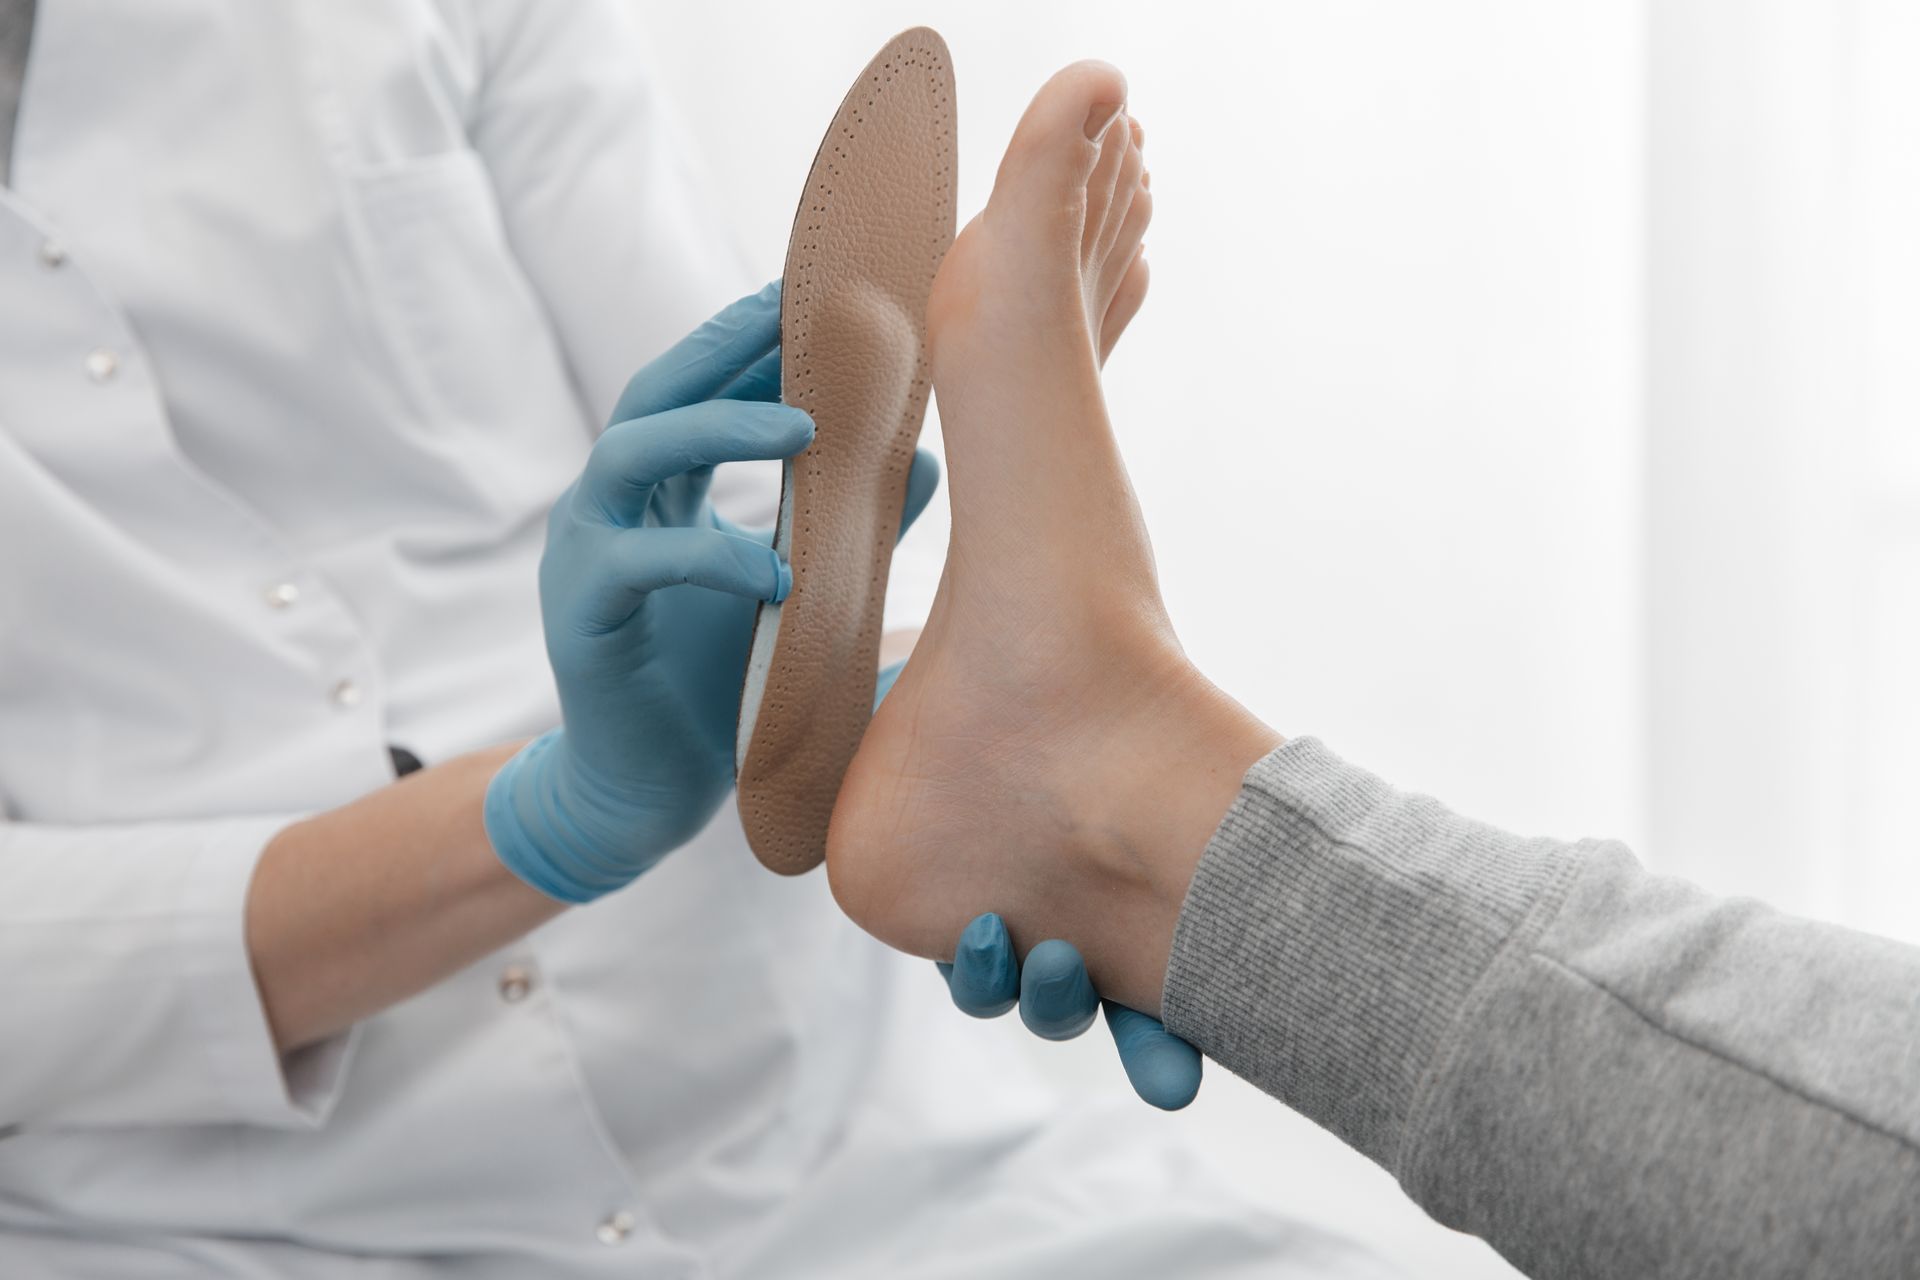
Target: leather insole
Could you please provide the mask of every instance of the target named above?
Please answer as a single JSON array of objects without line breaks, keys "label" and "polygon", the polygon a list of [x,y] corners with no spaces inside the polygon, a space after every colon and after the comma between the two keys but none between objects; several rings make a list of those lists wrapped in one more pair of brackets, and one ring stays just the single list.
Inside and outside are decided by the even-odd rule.
[{"label": "leather insole", "polygon": [[818,431],[811,447],[786,465],[776,545],[792,566],[793,583],[785,602],[760,607],[743,694],[737,749],[739,809],[750,847],[774,871],[795,875],[820,864],[837,792],[871,715],[887,578],[911,464],[930,389],[925,347],[925,313],[930,284],[954,233],[956,141],[954,82],[948,50],[937,32],[917,27],[891,39],[856,80],[825,135],[803,192],[787,250],[782,297],[782,399],[811,413]]}]

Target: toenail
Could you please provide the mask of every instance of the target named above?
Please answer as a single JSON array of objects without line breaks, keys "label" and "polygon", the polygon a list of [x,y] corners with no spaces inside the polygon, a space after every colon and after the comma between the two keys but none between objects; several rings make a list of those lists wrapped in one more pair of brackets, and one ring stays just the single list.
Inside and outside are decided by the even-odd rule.
[{"label": "toenail", "polygon": [[1090,110],[1085,123],[1085,134],[1088,139],[1097,140],[1102,137],[1108,128],[1124,113],[1125,103],[1096,103]]}]

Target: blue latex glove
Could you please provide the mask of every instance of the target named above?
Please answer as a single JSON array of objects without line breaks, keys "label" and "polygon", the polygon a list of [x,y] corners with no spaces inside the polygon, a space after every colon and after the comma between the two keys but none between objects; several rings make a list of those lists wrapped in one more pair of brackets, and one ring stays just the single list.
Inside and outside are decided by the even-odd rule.
[{"label": "blue latex glove", "polygon": [[952,965],[940,965],[956,1005],[964,1012],[982,1018],[997,1017],[1018,1006],[1022,1020],[1033,1033],[1050,1040],[1065,1040],[1082,1034],[1093,1023],[1096,1007],[1103,1007],[1125,1071],[1138,1096],[1164,1111],[1182,1109],[1196,1097],[1202,1077],[1202,1057],[1196,1048],[1166,1030],[1158,1020],[1130,1008],[1097,997],[1077,948],[1062,940],[1047,940],[1033,947],[1022,966],[1002,919],[990,912],[973,920],[962,933]]},{"label": "blue latex glove", "polygon": [[[775,284],[726,308],[632,378],[580,476],[553,508],[539,574],[546,645],[560,695],[563,725],[525,747],[491,780],[484,807],[485,828],[501,862],[530,885],[563,902],[584,902],[625,885],[704,827],[733,784],[736,719],[757,602],[784,598],[792,577],[771,546],[770,533],[741,531],[717,517],[707,499],[713,468],[722,462],[786,458],[808,447],[815,428],[804,411],[779,404],[779,286]],[[937,483],[937,464],[921,451],[910,474],[903,530],[919,514]]]}]

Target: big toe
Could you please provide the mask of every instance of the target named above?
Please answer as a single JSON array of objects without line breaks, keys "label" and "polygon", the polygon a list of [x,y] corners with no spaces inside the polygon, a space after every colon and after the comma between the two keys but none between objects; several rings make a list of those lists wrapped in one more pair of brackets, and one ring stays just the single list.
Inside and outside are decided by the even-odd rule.
[{"label": "big toe", "polygon": [[1100,139],[1122,114],[1128,93],[1125,75],[1111,64],[1090,59],[1072,64],[1053,75],[1034,97],[1016,129],[996,180],[996,198],[1019,198],[1029,194],[1053,202],[1062,190],[1085,184],[1101,154]]}]

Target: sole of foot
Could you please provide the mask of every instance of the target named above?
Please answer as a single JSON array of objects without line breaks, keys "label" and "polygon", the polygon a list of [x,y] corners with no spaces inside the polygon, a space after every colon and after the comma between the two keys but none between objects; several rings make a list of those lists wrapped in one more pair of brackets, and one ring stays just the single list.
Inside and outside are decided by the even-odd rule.
[{"label": "sole of foot", "polygon": [[1126,113],[1127,82],[1114,67],[1090,61],[1063,69],[1034,98],[1011,140],[986,208],[962,230],[936,276],[927,314],[933,381],[943,421],[953,515],[950,548],[936,600],[913,656],[867,730],[838,798],[826,847],[832,891],[853,918],[888,943],[924,956],[945,957],[968,919],[982,910],[1000,910],[1022,947],[1028,921],[1063,930],[1091,907],[1079,892],[1090,858],[1107,876],[1152,878],[1142,851],[1127,847],[1143,832],[1113,802],[1111,781],[1143,766],[1143,743],[1179,739],[1165,727],[1216,694],[1184,659],[1161,601],[1149,540],[1108,420],[1098,371],[1145,296],[1147,276],[1140,245],[1152,212],[1141,128]]}]

